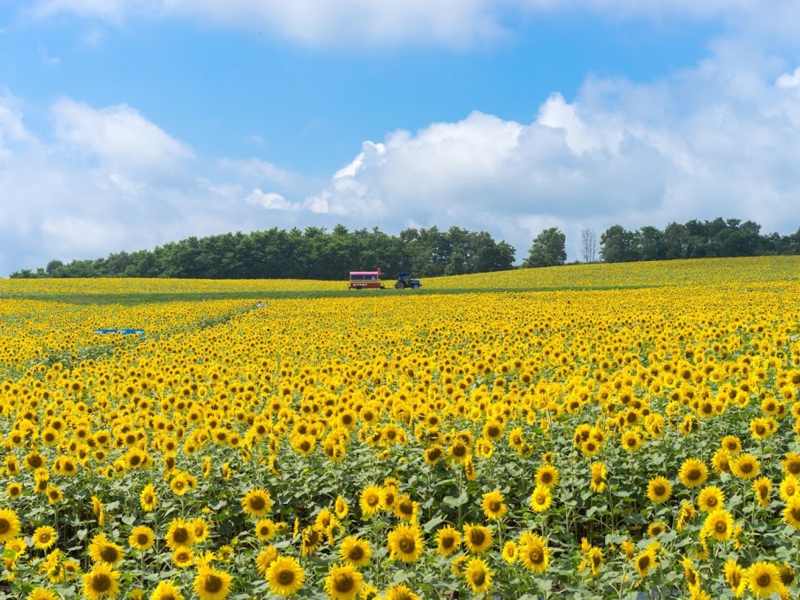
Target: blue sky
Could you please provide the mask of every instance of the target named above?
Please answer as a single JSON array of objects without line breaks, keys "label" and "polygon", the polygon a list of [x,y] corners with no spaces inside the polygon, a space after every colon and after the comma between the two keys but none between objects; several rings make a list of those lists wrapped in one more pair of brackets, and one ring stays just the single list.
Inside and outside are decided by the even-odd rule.
[{"label": "blue sky", "polygon": [[0,16],[0,274],[61,259],[104,256],[112,251],[137,249],[192,235],[309,225],[378,226],[392,234],[408,226],[455,225],[485,230],[514,244],[522,261],[533,237],[544,227],[559,226],[567,233],[570,258],[576,258],[580,228],[603,230],[616,222],[631,227],[720,216],[756,219],[769,231],[794,232],[800,225],[800,84],[800,53],[791,24],[800,22],[800,8],[787,0],[691,3],[687,0],[599,0],[502,0],[384,0],[299,0],[289,4],[272,0],[43,0],[2,4]]}]

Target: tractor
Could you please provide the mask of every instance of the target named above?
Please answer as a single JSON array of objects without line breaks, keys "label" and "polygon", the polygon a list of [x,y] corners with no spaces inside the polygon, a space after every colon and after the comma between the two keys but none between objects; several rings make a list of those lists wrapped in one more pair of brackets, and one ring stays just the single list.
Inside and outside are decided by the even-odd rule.
[{"label": "tractor", "polygon": [[419,279],[410,279],[410,273],[406,271],[400,272],[397,276],[397,280],[395,284],[395,289],[404,289],[408,288],[415,289],[419,289],[422,285]]}]

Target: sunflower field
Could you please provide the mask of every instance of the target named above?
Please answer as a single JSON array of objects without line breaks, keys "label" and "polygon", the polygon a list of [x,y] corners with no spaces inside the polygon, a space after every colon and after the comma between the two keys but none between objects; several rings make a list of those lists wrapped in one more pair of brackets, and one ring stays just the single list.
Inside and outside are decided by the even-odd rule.
[{"label": "sunflower field", "polygon": [[[170,289],[188,293],[224,289],[225,282],[47,281],[0,283],[0,599],[276,600],[285,597],[343,600],[486,599],[799,598],[800,555],[800,260],[762,258],[635,264],[630,284],[618,265],[592,265],[425,280],[429,293],[375,289],[339,297],[307,297],[315,282],[230,282],[234,292],[285,291],[297,293],[258,305],[251,299],[84,304],[40,298],[53,294],[136,294]],[[94,333],[99,328],[144,328],[145,336]]]}]

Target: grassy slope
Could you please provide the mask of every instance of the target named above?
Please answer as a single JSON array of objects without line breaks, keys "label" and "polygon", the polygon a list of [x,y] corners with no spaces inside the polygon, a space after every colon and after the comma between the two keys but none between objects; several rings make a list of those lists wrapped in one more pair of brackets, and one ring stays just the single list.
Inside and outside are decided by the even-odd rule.
[{"label": "grassy slope", "polygon": [[720,259],[708,259],[618,264],[586,264],[537,269],[520,269],[502,272],[424,279],[422,290],[394,290],[388,280],[386,290],[348,290],[346,282],[288,280],[144,280],[140,279],[88,280],[0,280],[0,298],[17,298],[67,302],[77,304],[117,304],[132,305],[159,302],[246,299],[258,300],[299,298],[364,297],[372,295],[453,294],[479,292],[535,292],[539,291],[624,289],[700,285],[735,285],[800,280],[800,256]]}]

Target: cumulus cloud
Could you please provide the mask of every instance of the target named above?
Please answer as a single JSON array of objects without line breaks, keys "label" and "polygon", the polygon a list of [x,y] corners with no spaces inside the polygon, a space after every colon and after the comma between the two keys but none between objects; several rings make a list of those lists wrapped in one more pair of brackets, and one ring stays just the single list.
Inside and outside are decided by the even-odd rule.
[{"label": "cumulus cloud", "polygon": [[[207,235],[232,231],[294,226],[298,221],[293,211],[264,209],[281,207],[269,192],[263,193],[270,206],[246,202],[252,195],[242,183],[210,180],[193,173],[184,163],[196,166],[192,150],[127,105],[98,109],[69,100],[61,100],[52,107],[53,143],[37,138],[26,128],[19,101],[9,92],[0,93],[0,201],[0,276],[16,269],[42,266],[52,259],[96,258],[115,251],[147,248],[193,235]],[[214,160],[201,163],[213,172]]]},{"label": "cumulus cloud", "polygon": [[259,189],[255,189],[246,197],[246,202],[252,204],[261,206],[266,209],[271,210],[287,211],[300,210],[300,205],[294,204],[288,201],[281,195],[273,192],[266,193]]},{"label": "cumulus cloud", "polygon": [[614,19],[636,17],[659,18],[676,15],[700,19],[722,19],[751,29],[791,35],[796,28],[790,24],[800,22],[800,8],[794,0],[654,0],[646,2],[633,0],[380,0],[236,0],[40,0],[33,5],[32,13],[41,18],[62,13],[72,13],[83,17],[118,22],[130,17],[169,18],[188,18],[250,28],[264,28],[282,37],[310,45],[367,43],[381,45],[409,42],[438,43],[462,47],[477,40],[497,39],[508,34],[507,23],[527,16],[575,10],[581,10]]},{"label": "cumulus cloud", "polygon": [[162,129],[125,104],[97,110],[85,104],[68,99],[62,99],[55,104],[52,110],[56,136],[61,143],[80,154],[111,168],[126,173],[132,172],[141,175],[173,172],[179,163],[194,156],[191,149],[185,144],[169,135]]},{"label": "cumulus cloud", "polygon": [[[306,199],[311,211],[362,218],[369,216],[399,225],[411,221],[429,225],[453,223],[470,227],[491,226],[495,232],[501,231],[521,250],[539,227],[559,225],[571,232],[576,242],[578,228],[591,225],[601,230],[616,222],[635,228],[648,224],[664,227],[668,221],[723,216],[754,219],[770,230],[796,229],[800,223],[800,175],[793,166],[800,163],[800,96],[794,88],[799,69],[777,76],[743,64],[734,49],[723,44],[700,66],[648,84],[633,84],[627,81],[589,78],[572,103],[556,92],[541,105],[531,123],[518,123],[475,111],[459,122],[433,124],[417,132],[395,131],[380,143],[366,142],[354,160],[335,174],[324,190]],[[753,65],[764,67],[772,62],[753,60]]]}]

